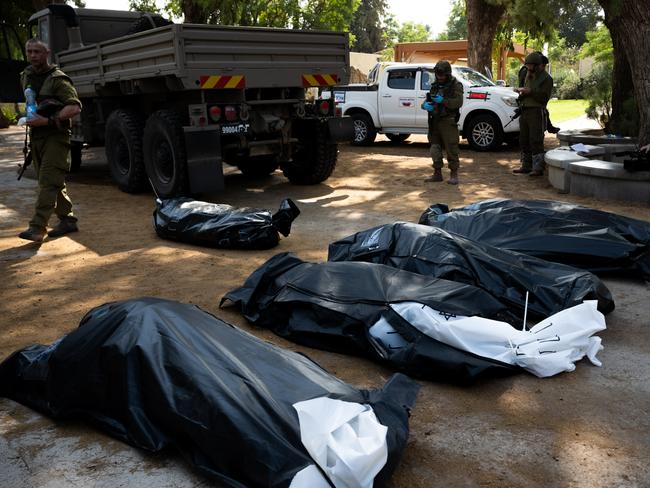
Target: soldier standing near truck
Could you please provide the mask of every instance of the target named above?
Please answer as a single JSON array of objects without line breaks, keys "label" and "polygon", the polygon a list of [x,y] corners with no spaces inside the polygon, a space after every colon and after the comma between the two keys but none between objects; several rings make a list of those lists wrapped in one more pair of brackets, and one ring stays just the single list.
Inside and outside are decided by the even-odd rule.
[{"label": "soldier standing near truck", "polygon": [[458,141],[459,133],[457,124],[459,117],[459,110],[463,102],[463,85],[452,76],[450,62],[441,59],[434,68],[435,80],[432,84],[426,100],[422,105],[423,109],[428,111],[428,138],[431,145],[430,152],[433,162],[433,174],[424,180],[430,182],[443,182],[442,172],[443,164],[443,158],[442,147],[446,150],[448,164],[450,171],[450,177],[447,184],[458,185],[459,153]]},{"label": "soldier standing near truck", "polygon": [[546,129],[546,106],[553,88],[553,78],[543,69],[544,59],[540,53],[534,52],[527,55],[525,62],[527,72],[523,87],[514,89],[519,95],[519,104],[521,108],[520,131],[521,159],[521,166],[512,172],[516,174],[530,174],[530,176],[542,176],[544,172],[544,133]]},{"label": "soldier standing near truck", "polygon": [[[29,228],[19,234],[20,238],[37,242],[43,241],[50,216],[55,212],[60,221],[47,235],[51,237],[58,237],[78,230],[70,199],[67,194],[65,176],[70,167],[70,139],[71,119],[81,111],[81,104],[70,79],[59,69],[48,62],[50,51],[46,43],[34,37],[26,42],[26,52],[30,65],[21,74],[21,82],[23,90],[30,88],[36,93],[36,98],[39,108],[33,116],[27,119],[27,124],[31,130],[31,153],[38,180],[38,192],[34,214],[29,223]],[[42,109],[46,107],[62,107],[49,115]]]}]

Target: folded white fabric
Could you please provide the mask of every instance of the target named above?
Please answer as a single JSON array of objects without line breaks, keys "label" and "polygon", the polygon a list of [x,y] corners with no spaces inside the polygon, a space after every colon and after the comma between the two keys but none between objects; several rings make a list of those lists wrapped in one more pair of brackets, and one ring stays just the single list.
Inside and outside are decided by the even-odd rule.
[{"label": "folded white fabric", "polygon": [[[379,422],[371,406],[322,397],[297,403],[293,405],[298,414],[301,434],[301,440],[310,455],[337,488],[372,488],[375,477],[386,463],[388,456],[386,438],[387,428]],[[291,484],[291,488],[300,486],[308,487],[319,486],[314,484],[297,484],[300,477],[307,475],[302,470],[297,474]],[[316,479],[315,469],[310,469],[309,473]]]},{"label": "folded white fabric", "polygon": [[[392,309],[421,332],[432,338],[451,346],[484,357],[519,366],[539,377],[546,377],[575,369],[575,363],[586,355],[593,364],[601,366],[596,354],[603,349],[600,338],[592,335],[606,328],[604,316],[597,310],[597,301],[586,301],[581,304],[564,310],[540,322],[529,330],[518,330],[503,322],[477,317],[456,316],[437,311],[420,303],[408,302],[391,305]],[[386,330],[385,320],[382,324],[382,330]]]}]

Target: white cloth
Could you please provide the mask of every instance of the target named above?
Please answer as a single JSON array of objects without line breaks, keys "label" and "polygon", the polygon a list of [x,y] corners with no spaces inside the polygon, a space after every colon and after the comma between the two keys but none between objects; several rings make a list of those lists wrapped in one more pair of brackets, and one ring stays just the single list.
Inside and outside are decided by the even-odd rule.
[{"label": "white cloth", "polygon": [[[388,455],[386,436],[388,428],[380,424],[371,406],[322,397],[297,403],[293,405],[298,414],[302,442],[312,458],[326,474],[330,481],[338,488],[372,488],[375,477],[386,463]],[[291,484],[291,488],[318,486],[316,485],[294,485],[294,481],[304,470],[297,474]]]},{"label": "white cloth", "polygon": [[443,343],[480,356],[519,366],[540,377],[547,377],[566,371],[573,371],[575,367],[574,363],[586,355],[593,364],[601,366],[596,354],[603,349],[600,338],[592,335],[606,328],[604,317],[597,309],[597,301],[586,301],[581,304],[559,312],[539,323],[527,331],[518,330],[503,322],[477,317],[456,316],[437,311],[420,303],[408,302],[391,304],[392,309],[421,332]]}]

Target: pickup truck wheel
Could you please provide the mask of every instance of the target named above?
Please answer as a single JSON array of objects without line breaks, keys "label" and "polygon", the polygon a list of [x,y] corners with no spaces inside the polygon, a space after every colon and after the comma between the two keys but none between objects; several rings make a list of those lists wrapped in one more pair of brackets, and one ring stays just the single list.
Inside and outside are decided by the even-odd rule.
[{"label": "pickup truck wheel", "polygon": [[106,155],[112,180],[116,183],[120,190],[129,193],[136,193],[145,190],[148,186],[143,159],[142,143],[143,123],[142,118],[133,110],[115,110],[108,117],[105,128],[105,147]]},{"label": "pickup truck wheel", "polygon": [[144,131],[144,156],[145,168],[157,195],[161,197],[171,197],[185,194],[187,190],[187,165],[183,130],[178,116],[173,110],[159,110],[148,118]]},{"label": "pickup truck wheel", "polygon": [[353,145],[364,146],[370,145],[375,141],[376,135],[376,130],[372,121],[368,115],[361,113],[356,113],[351,115],[353,121],[355,134],[352,143]]},{"label": "pickup truck wheel", "polygon": [[487,114],[480,114],[471,119],[467,125],[466,136],[471,148],[477,151],[488,151],[495,150],[501,146],[503,141],[503,131],[500,122],[495,116]]},{"label": "pickup truck wheel", "polygon": [[70,152],[71,154],[71,164],[70,171],[71,173],[78,172],[80,169],[82,161],[82,151],[83,143],[74,141],[75,142],[71,142]]},{"label": "pickup truck wheel", "polygon": [[273,173],[279,166],[277,158],[274,154],[267,156],[256,156],[236,161],[236,165],[245,177],[253,179],[258,179],[266,177]]},{"label": "pickup truck wheel", "polygon": [[324,127],[320,127],[315,132],[314,136],[301,140],[301,145],[294,154],[292,161],[281,163],[281,167],[285,176],[288,178],[291,183],[308,185],[320,183],[324,181],[331,175],[335,168],[338,154],[338,146],[328,142],[327,133]]},{"label": "pickup truck wheel", "polygon": [[410,134],[397,134],[391,133],[393,134],[385,134],[388,139],[394,144],[400,144],[407,140],[410,136]]}]

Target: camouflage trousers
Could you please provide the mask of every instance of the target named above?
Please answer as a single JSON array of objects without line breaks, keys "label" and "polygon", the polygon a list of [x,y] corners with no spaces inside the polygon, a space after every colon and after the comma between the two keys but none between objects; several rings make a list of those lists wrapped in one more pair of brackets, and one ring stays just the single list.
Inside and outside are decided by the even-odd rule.
[{"label": "camouflage trousers", "polygon": [[520,129],[521,167],[527,170],[534,169],[539,171],[544,169],[544,162],[543,158],[544,152],[544,133],[546,129],[546,113],[544,109],[540,107],[529,108],[524,108],[521,113],[520,124]]},{"label": "camouflage trousers", "polygon": [[70,170],[70,144],[69,137],[60,135],[51,135],[45,138],[34,138],[31,143],[32,158],[38,181],[38,193],[35,208],[35,212],[30,222],[30,227],[45,229],[52,214],[55,213],[61,219],[70,219],[76,221],[72,209],[72,203],[67,193],[65,182],[66,173]]},{"label": "camouflage trousers", "polygon": [[453,117],[445,117],[443,118],[429,121],[429,125],[428,138],[431,145],[430,152],[434,169],[443,169],[443,149],[446,151],[448,166],[450,170],[457,170],[459,167],[459,134],[458,127]]}]

